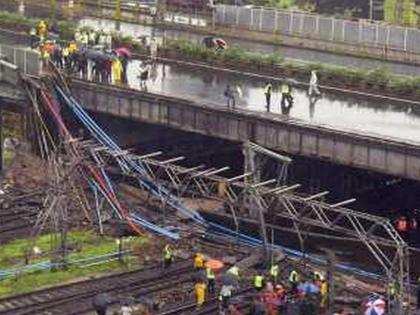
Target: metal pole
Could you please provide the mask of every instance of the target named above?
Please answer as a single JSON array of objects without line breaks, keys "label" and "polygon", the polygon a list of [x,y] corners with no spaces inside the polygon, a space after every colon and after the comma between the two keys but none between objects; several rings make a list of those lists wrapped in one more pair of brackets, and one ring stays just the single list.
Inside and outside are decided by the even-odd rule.
[{"label": "metal pole", "polygon": [[115,11],[115,17],[114,15],[116,22],[116,30],[118,31],[120,30],[121,12],[121,0],[116,0]]},{"label": "metal pole", "polygon": [[369,3],[369,20],[371,20],[372,22],[373,18],[373,0],[370,0]]},{"label": "metal pole", "polygon": [[56,0],[51,0],[51,20],[54,21],[55,21],[56,9]]},{"label": "metal pole", "polygon": [[122,236],[119,236],[118,249],[118,260],[121,262],[123,262],[122,256],[122,252],[123,240]]},{"label": "metal pole", "polygon": [[332,313],[333,309],[335,294],[335,284],[334,279],[336,260],[336,256],[334,252],[334,251],[327,249],[323,249],[324,251],[327,255],[327,261],[328,267],[327,272],[328,294],[328,313]]}]

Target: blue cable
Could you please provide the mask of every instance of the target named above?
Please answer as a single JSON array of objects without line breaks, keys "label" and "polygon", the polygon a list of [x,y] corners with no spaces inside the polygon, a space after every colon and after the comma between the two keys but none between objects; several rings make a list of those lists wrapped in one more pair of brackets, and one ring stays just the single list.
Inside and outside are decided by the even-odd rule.
[{"label": "blue cable", "polygon": [[[162,193],[167,195],[168,199],[168,204],[192,218],[195,222],[221,230],[222,232],[213,231],[208,233],[223,236],[237,237],[240,243],[248,246],[257,247],[263,246],[262,240],[238,232],[216,223],[207,221],[195,211],[187,207],[176,198],[165,188],[160,185],[152,184],[147,184],[144,180],[138,179],[141,186],[162,198]],[[102,130],[73,97],[68,98],[58,85],[56,88],[69,106],[90,132],[100,143],[122,153],[121,148]],[[365,276],[377,279],[382,277],[375,273],[362,270],[342,264],[337,264],[338,269],[349,271]],[[123,160],[135,170],[139,175],[147,176],[147,171],[140,165],[131,159],[123,156]],[[267,244],[271,248],[284,250],[287,254],[298,257],[306,255],[303,252],[278,245]],[[133,215],[134,219],[139,222],[152,229],[153,224],[139,217]],[[311,260],[325,264],[327,260],[311,255],[306,256]],[[153,231],[165,232],[169,234],[170,232],[158,227],[154,227]],[[116,162],[120,162],[119,158]]]}]

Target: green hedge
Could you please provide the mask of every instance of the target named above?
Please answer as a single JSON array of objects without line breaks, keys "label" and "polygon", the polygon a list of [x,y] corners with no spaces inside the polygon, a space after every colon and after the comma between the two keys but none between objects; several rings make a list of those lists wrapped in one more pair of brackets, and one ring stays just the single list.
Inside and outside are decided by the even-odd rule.
[{"label": "green hedge", "polygon": [[248,63],[251,68],[268,66],[272,70],[279,69],[279,72],[284,71],[290,72],[291,75],[308,77],[311,70],[317,70],[321,83],[329,82],[335,85],[338,83],[345,86],[357,86],[369,89],[381,90],[406,96],[420,96],[420,77],[404,76],[391,74],[386,68],[379,68],[368,70],[361,68],[355,68],[310,62],[305,62],[285,61],[283,57],[277,54],[272,54],[266,55],[247,52],[237,47],[231,47],[222,51],[209,50],[200,44],[196,44],[183,40],[173,40],[168,43],[165,48],[168,52],[175,51],[182,56],[192,59],[200,59],[204,61],[220,61],[244,63]]},{"label": "green hedge", "polygon": [[[3,25],[9,26],[12,28],[18,26],[27,30],[28,31],[32,28],[38,26],[40,19],[30,18],[25,17],[19,14],[10,12],[0,11],[0,24]],[[66,20],[57,21],[58,29],[59,27],[61,37],[67,40],[72,38],[75,31],[75,22]],[[48,19],[44,19],[48,25],[51,25],[52,21]]]}]

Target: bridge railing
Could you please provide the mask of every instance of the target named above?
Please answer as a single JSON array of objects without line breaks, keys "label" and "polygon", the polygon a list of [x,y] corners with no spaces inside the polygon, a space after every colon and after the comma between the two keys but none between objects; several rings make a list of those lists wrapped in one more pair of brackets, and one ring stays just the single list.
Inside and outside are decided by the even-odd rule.
[{"label": "bridge railing", "polygon": [[0,44],[0,57],[7,62],[11,63],[17,66],[19,70],[26,74],[33,75],[39,75],[41,71],[41,67],[40,56],[39,52],[32,50],[28,48],[18,47]]},{"label": "bridge railing", "polygon": [[420,53],[420,29],[380,23],[374,23],[364,20],[355,21],[342,19],[314,14],[285,10],[277,10],[272,8],[254,7],[245,7],[226,5],[217,5],[215,11],[215,24],[268,33],[280,34],[346,43],[353,45],[380,47],[386,49],[393,49],[403,51]]}]

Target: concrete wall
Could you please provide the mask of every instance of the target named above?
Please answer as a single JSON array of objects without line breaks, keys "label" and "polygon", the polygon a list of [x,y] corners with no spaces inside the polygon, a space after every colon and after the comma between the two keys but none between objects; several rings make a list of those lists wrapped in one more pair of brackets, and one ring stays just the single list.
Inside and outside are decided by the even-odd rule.
[{"label": "concrete wall", "polygon": [[72,86],[74,92],[81,104],[92,110],[145,122],[157,124],[235,141],[241,141],[250,140],[264,146],[279,151],[327,160],[336,163],[365,169],[411,179],[420,180],[420,146],[416,146],[373,137],[358,135],[304,124],[304,122],[289,121],[281,116],[247,111],[232,111],[225,108],[198,104],[183,100],[172,98],[115,87],[98,85],[81,81],[73,81]]}]

